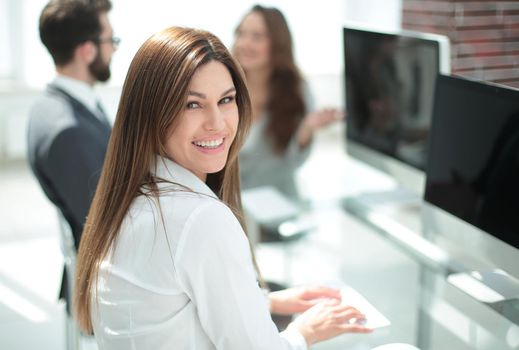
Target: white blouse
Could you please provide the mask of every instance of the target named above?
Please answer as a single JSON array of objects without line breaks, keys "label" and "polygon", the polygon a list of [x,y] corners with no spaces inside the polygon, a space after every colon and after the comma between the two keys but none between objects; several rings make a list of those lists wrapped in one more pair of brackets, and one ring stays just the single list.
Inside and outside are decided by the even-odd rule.
[{"label": "white blouse", "polygon": [[268,303],[257,283],[247,239],[239,223],[229,208],[196,176],[172,161],[159,157],[154,175],[177,184],[164,183],[159,185],[160,190],[171,190],[161,194],[159,200],[141,195],[134,200],[123,222],[116,242],[101,266],[92,306],[92,317],[95,336],[100,350],[221,349],[306,349],[307,345],[301,334],[294,330],[278,332],[269,314]]}]

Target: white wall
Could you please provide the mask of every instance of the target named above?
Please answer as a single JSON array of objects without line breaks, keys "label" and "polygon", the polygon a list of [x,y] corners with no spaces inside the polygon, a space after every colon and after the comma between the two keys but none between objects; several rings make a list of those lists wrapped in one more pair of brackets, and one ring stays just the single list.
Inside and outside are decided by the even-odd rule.
[{"label": "white wall", "polygon": [[[0,77],[9,75],[11,68],[11,62],[10,57],[6,54],[9,50],[10,31],[8,25],[10,24],[6,21],[0,21]],[[8,11],[7,4],[7,0],[0,0],[0,13],[7,13]]]},{"label": "white wall", "polygon": [[[294,38],[296,59],[311,86],[318,106],[332,105],[342,107],[342,26],[347,20],[390,28],[398,28],[400,24],[401,0],[342,0],[310,1],[274,0],[260,3],[267,6],[276,6],[286,15]],[[20,158],[25,156],[25,129],[27,109],[34,97],[34,90],[40,91],[55,74],[51,59],[38,38],[38,17],[47,0],[0,0],[0,30],[8,29],[8,42],[0,45],[0,60],[7,63],[1,65],[0,76],[5,75],[5,70],[10,69],[10,75],[18,79],[14,84],[0,81],[0,158]],[[115,114],[119,91],[132,58],[141,43],[155,32],[172,25],[181,25],[206,29],[219,36],[226,45],[232,45],[234,30],[244,13],[258,1],[250,0],[229,0],[213,1],[209,0],[187,1],[147,0],[144,6],[142,1],[113,0],[113,9],[110,15],[115,34],[122,38],[122,44],[114,56],[112,65],[113,77],[107,85],[100,88],[108,112]],[[13,93],[18,97],[13,100]]]}]

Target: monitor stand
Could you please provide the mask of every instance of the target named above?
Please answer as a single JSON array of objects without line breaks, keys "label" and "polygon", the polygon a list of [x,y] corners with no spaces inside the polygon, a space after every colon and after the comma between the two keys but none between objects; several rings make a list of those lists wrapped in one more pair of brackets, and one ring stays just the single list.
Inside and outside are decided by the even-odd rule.
[{"label": "monitor stand", "polygon": [[488,271],[477,271],[457,273],[450,274],[447,278],[448,282],[480,302],[484,303],[515,324],[519,326],[519,280],[500,269]]},{"label": "monitor stand", "polygon": [[448,282],[480,301],[489,304],[506,301],[507,300],[519,299],[519,280],[500,269],[495,269],[488,271],[476,271],[456,273],[450,274],[447,278]]}]

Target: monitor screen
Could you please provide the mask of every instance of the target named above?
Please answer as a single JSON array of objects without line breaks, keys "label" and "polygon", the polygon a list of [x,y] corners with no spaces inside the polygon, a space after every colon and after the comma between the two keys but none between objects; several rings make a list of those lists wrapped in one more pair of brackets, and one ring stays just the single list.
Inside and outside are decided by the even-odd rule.
[{"label": "monitor screen", "polygon": [[425,200],[431,204],[515,247],[519,247],[519,90],[459,78],[440,75],[437,79],[425,191]]},{"label": "monitor screen", "polygon": [[413,32],[386,33],[346,26],[343,30],[344,45],[345,83],[347,122],[346,132],[348,141],[352,141],[380,154],[386,155],[423,172],[425,165],[434,91],[435,80],[438,72],[449,72],[448,39],[442,36]]}]

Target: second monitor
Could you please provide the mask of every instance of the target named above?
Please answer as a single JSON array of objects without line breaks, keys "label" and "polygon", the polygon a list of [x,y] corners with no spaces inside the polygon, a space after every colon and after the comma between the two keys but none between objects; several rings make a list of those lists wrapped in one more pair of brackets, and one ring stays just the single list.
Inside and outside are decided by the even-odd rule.
[{"label": "second monitor", "polygon": [[347,117],[346,139],[347,143],[347,151],[350,155],[383,171],[394,177],[398,183],[419,197],[423,192],[425,177],[424,172],[432,110],[435,79],[438,73],[449,73],[450,67],[449,40],[444,36],[406,31],[394,32],[373,30],[350,25],[343,29],[345,76],[345,93]]}]

